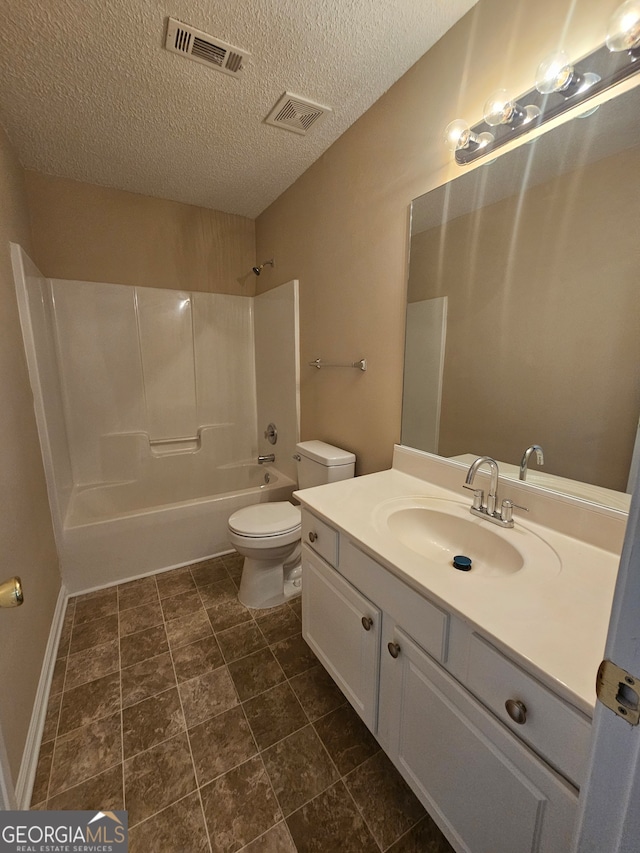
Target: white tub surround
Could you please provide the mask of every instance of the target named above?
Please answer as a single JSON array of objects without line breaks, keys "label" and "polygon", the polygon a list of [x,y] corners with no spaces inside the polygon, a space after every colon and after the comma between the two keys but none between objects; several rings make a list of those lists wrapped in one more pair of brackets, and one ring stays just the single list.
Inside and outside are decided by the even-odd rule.
[{"label": "white tub surround", "polygon": [[[292,457],[299,432],[299,372],[296,281],[288,282],[261,298],[259,335],[254,334],[254,298],[80,281],[49,280],[40,274],[18,245],[12,246],[18,300],[63,580],[72,594],[204,558],[230,549],[225,527],[229,514],[244,506],[268,500],[288,500],[294,486]],[[272,420],[279,429],[275,469],[258,465],[258,409],[261,417],[260,434]],[[273,360],[273,339],[288,341],[259,396],[256,389],[256,364]],[[278,459],[285,468],[278,474]]]},{"label": "white tub surround", "polygon": [[142,288],[110,284],[54,280],[50,283],[55,307],[55,333],[74,481],[76,487],[150,477],[149,468],[162,467],[161,457],[174,455],[175,467],[179,469],[192,451],[207,457],[199,463],[209,468],[250,459],[257,455],[253,331],[253,300],[247,297]]},{"label": "white tub surround", "polygon": [[[256,377],[258,440],[258,453],[262,455],[276,453],[278,470],[292,479],[296,479],[296,466],[293,454],[296,445],[300,439],[300,363],[298,284],[296,280],[257,295],[254,300],[255,367]],[[276,445],[272,445],[265,434],[270,423],[274,423],[278,432]]]},{"label": "white tub surround", "polygon": [[46,478],[49,503],[57,547],[61,544],[64,521],[73,485],[73,475],[69,445],[69,437],[65,417],[62,388],[57,355],[53,298],[50,284],[18,244],[11,244],[11,256],[22,331],[42,455]]},{"label": "white tub surround", "polygon": [[[392,470],[294,493],[303,506],[303,635],[454,847],[460,853],[529,851],[551,853],[570,849],[579,786],[583,782],[589,749],[597,670],[603,655],[626,514],[549,492],[529,484],[500,480],[499,497],[530,508],[528,513],[514,508],[515,527],[505,529],[469,513],[473,495],[463,487],[468,466],[397,446]],[[440,532],[448,526],[462,539],[470,534],[461,551],[478,563],[468,573],[454,569]],[[414,512],[433,527],[414,540]],[[389,523],[407,509],[407,528]],[[486,487],[485,474],[478,473],[474,487]]]}]

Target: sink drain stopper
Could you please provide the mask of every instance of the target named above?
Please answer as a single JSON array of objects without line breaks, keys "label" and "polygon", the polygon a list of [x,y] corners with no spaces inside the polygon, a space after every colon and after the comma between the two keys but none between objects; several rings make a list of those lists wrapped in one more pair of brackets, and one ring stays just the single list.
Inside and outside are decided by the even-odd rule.
[{"label": "sink drain stopper", "polygon": [[462,555],[454,556],[452,564],[454,568],[463,571],[469,571],[472,567],[472,561],[469,557]]}]

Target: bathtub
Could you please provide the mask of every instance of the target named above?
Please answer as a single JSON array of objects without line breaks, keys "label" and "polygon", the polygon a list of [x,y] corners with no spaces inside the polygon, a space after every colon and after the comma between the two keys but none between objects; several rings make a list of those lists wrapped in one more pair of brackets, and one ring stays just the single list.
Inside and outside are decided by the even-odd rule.
[{"label": "bathtub", "polygon": [[231,550],[227,535],[227,518],[237,509],[260,502],[289,500],[296,486],[295,482],[274,468],[247,463],[221,466],[211,473],[205,465],[177,475],[169,468],[156,470],[148,477],[133,481],[74,487],[66,514],[61,545],[61,559],[67,588],[70,593],[83,592],[165,569],[187,564]]}]

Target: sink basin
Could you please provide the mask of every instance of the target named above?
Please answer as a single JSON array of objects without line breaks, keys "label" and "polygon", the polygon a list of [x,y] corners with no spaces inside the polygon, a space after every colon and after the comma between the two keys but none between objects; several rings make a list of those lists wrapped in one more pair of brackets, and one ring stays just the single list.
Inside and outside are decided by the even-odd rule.
[{"label": "sink basin", "polygon": [[[456,574],[490,578],[509,577],[528,567],[546,573],[560,571],[560,562],[556,553],[544,540],[518,523],[512,529],[502,529],[490,522],[470,514],[468,506],[452,500],[429,498],[393,499],[380,505],[375,513],[375,522],[379,530],[432,563]],[[452,565],[455,556],[465,556],[471,559],[473,568],[468,572],[459,572]]]},{"label": "sink basin", "polygon": [[451,514],[421,507],[407,507],[391,513],[387,520],[388,529],[398,540],[411,549],[435,562],[451,565],[455,555],[468,556],[472,561],[472,571],[488,576],[514,573],[520,570],[524,564],[524,559],[519,550],[488,528],[475,524],[472,518],[461,518]]}]

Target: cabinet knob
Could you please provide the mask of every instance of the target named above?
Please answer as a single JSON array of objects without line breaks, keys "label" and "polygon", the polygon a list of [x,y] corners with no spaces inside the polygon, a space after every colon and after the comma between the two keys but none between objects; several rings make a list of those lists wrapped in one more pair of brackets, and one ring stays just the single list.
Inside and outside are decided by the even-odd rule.
[{"label": "cabinet knob", "polygon": [[364,616],[363,616],[361,620],[362,625],[365,630],[369,631],[373,625],[373,621],[370,617]]},{"label": "cabinet knob", "polygon": [[388,652],[394,659],[399,657],[400,651],[400,647],[397,643],[392,642],[388,643]]},{"label": "cabinet knob", "polygon": [[317,533],[310,531],[308,535],[309,541],[312,543],[316,541],[318,537]]},{"label": "cabinet knob", "polygon": [[505,703],[505,708],[510,718],[516,723],[521,725],[526,723],[527,715],[527,708],[522,701],[513,699],[508,699]]}]

